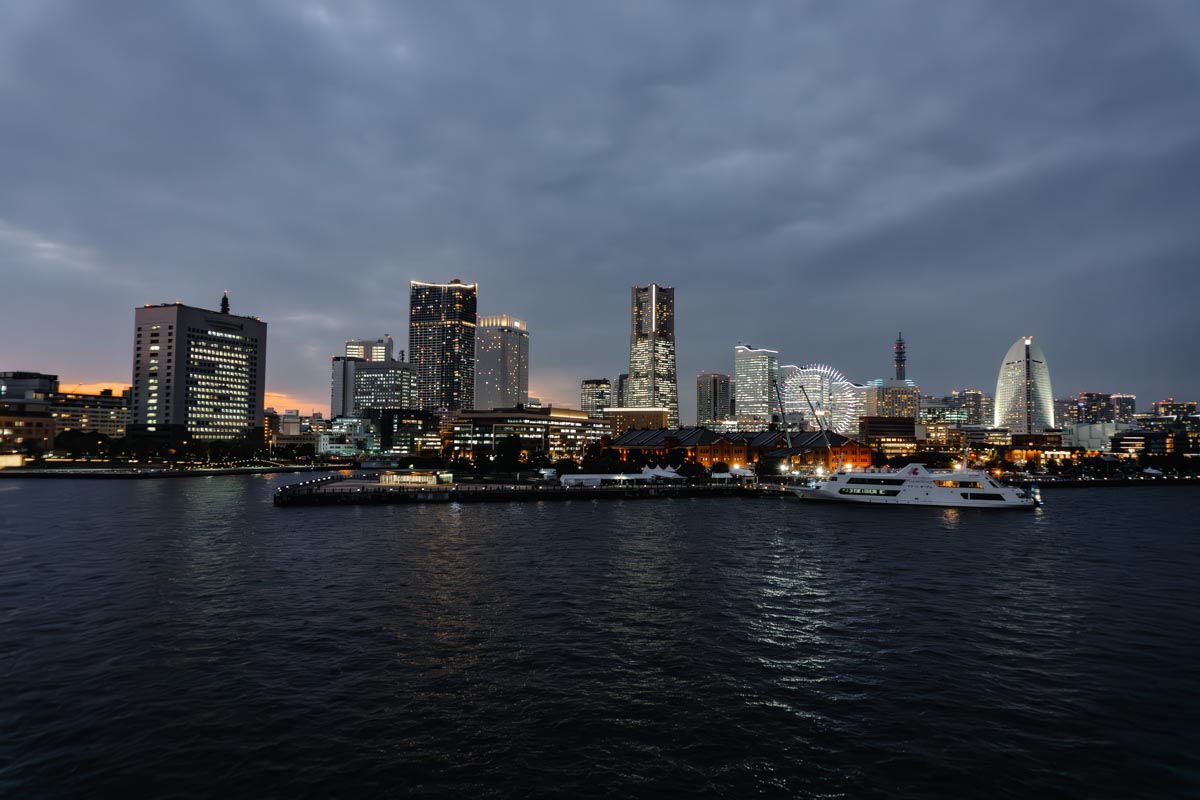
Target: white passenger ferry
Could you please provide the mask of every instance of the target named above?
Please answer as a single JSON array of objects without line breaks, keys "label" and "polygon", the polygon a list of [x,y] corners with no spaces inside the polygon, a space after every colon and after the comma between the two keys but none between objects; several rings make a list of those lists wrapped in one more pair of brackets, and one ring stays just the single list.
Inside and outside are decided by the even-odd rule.
[{"label": "white passenger ferry", "polygon": [[860,469],[845,468],[803,487],[793,487],[793,491],[802,499],[860,503],[967,508],[1032,508],[1040,504],[1040,494],[1035,486],[1028,493],[1020,488],[1000,484],[987,471],[964,469],[931,471],[922,464],[911,464],[899,470]]}]

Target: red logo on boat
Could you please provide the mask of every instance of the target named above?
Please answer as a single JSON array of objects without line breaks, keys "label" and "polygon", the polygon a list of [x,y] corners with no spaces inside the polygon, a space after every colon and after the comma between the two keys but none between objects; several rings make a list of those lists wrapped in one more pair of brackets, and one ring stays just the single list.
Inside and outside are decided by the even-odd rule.
[{"label": "red logo on boat", "polygon": [[919,469],[914,467],[911,471],[911,473],[910,474],[914,476],[919,474]]}]

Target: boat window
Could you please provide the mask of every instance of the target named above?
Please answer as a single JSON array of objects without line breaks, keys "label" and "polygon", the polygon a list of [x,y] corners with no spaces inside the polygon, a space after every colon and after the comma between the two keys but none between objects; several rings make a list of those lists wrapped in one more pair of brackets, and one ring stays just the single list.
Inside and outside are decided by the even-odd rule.
[{"label": "boat window", "polygon": [[984,488],[981,483],[974,481],[939,480],[934,482],[938,487],[949,488]]},{"label": "boat window", "polygon": [[1004,501],[1005,499],[1003,495],[994,493],[976,492],[962,492],[962,498],[969,500],[979,500],[1000,501]]},{"label": "boat window", "polygon": [[901,486],[905,484],[905,479],[896,479],[869,477],[852,477],[846,483],[853,484],[882,485],[897,486]]}]

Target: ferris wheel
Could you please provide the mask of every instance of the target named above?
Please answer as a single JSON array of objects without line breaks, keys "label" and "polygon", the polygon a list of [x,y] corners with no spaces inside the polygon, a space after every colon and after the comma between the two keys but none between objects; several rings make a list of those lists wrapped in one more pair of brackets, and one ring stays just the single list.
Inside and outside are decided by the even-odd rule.
[{"label": "ferris wheel", "polygon": [[[864,392],[865,388],[850,381],[837,369],[827,364],[818,363],[806,365],[794,371],[784,379],[781,385],[785,413],[798,414],[805,420],[806,426],[816,428],[821,427],[842,434],[852,434],[856,428],[865,403]],[[813,420],[813,409],[818,417]]]}]

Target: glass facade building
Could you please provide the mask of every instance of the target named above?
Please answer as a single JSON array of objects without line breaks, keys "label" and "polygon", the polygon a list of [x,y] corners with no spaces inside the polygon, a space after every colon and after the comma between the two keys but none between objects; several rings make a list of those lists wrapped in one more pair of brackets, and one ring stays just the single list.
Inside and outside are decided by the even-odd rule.
[{"label": "glass facade building", "polygon": [[676,366],[674,289],[653,284],[646,287],[632,286],[631,297],[632,315],[631,326],[629,372],[623,399],[625,406],[633,408],[668,408],[670,427],[679,427],[678,389]]},{"label": "glass facade building", "polygon": [[479,317],[476,330],[475,408],[482,410],[500,408],[510,408],[528,403],[529,357],[529,334],[525,321],[504,315]]},{"label": "glass facade building", "polygon": [[1039,433],[1054,427],[1053,396],[1049,370],[1042,348],[1027,335],[1017,340],[1006,353],[999,372],[995,397],[994,427],[1008,429],[1011,434],[1024,434]]},{"label": "glass facade building", "polygon": [[697,425],[711,427],[724,422],[731,414],[731,379],[728,374],[712,373],[702,373],[697,377],[696,392],[697,411],[696,415]]},{"label": "glass facade building", "polygon": [[586,379],[581,382],[580,397],[580,408],[591,418],[598,419],[603,417],[603,409],[613,406],[611,382],[606,378],[599,379]]},{"label": "glass facade building", "polygon": [[773,415],[778,417],[779,405],[777,390],[780,369],[777,351],[738,345],[735,349],[735,399],[736,417],[739,431],[760,431],[769,428]]},{"label": "glass facade building", "polygon": [[464,284],[456,279],[445,285],[410,281],[409,361],[416,370],[420,408],[431,410],[468,410],[474,407],[475,354],[477,305],[477,284]]}]

